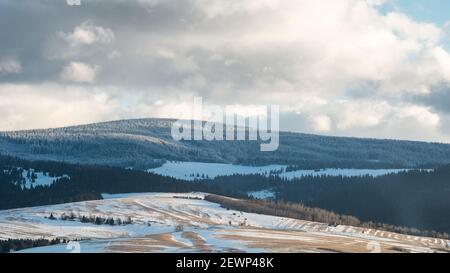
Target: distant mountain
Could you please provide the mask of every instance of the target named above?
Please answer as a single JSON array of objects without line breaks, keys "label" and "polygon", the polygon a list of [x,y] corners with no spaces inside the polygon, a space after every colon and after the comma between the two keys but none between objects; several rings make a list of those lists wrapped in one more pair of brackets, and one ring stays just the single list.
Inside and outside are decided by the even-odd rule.
[{"label": "distant mountain", "polygon": [[450,163],[450,145],[446,144],[404,141],[332,137],[295,133],[280,132],[280,148],[275,152],[260,152],[260,143],[245,141],[184,141],[178,142],[172,139],[170,132],[174,120],[164,119],[138,119],[116,121],[53,129],[6,132],[0,132],[0,153],[33,160],[51,160],[78,163],[110,165],[123,167],[150,168],[166,160],[229,163],[235,163],[253,165],[281,164],[294,165],[299,168],[314,168],[337,167],[347,168],[412,167],[430,167]]}]

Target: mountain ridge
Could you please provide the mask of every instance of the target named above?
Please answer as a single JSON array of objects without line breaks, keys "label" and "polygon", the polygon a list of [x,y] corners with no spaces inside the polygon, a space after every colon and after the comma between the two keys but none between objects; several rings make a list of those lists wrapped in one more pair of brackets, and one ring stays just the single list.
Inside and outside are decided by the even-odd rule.
[{"label": "mountain ridge", "polygon": [[274,152],[260,152],[259,142],[241,141],[176,141],[171,138],[170,132],[174,119],[145,118],[113,121],[46,129],[40,129],[0,132],[0,153],[30,160],[47,160],[141,168],[143,169],[158,165],[167,160],[176,161],[192,161],[254,165],[277,164],[295,165],[300,168],[347,167],[361,168],[366,167],[424,167],[450,164],[450,144],[401,140],[327,136],[290,132],[280,132],[280,148]]},{"label": "mountain ridge", "polygon": [[[22,133],[40,131],[46,131],[66,129],[73,129],[82,127],[86,127],[104,125],[109,125],[115,123],[129,122],[150,121],[159,121],[172,123],[181,119],[167,118],[130,118],[128,119],[119,119],[103,121],[88,123],[77,124],[73,125],[52,127],[46,128],[25,129],[13,130],[0,130],[0,134],[17,133]],[[387,141],[393,141],[415,143],[435,144],[442,145],[450,145],[450,143],[436,141],[414,140],[403,139],[387,138],[363,137],[350,136],[328,135],[324,135],[312,133],[308,133],[285,130],[281,130],[278,132],[288,134],[293,134],[316,137],[323,137],[362,140]]]}]

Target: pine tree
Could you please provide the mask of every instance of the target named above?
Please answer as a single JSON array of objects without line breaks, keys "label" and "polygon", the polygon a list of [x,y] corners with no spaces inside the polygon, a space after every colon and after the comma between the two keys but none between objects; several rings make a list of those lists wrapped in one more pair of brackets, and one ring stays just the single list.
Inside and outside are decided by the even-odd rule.
[{"label": "pine tree", "polygon": [[96,217],[95,220],[95,224],[98,225],[102,225],[103,224],[103,220],[99,217]]},{"label": "pine tree", "polygon": [[31,175],[31,179],[32,183],[34,183],[38,177],[37,176],[35,172],[33,171]]}]

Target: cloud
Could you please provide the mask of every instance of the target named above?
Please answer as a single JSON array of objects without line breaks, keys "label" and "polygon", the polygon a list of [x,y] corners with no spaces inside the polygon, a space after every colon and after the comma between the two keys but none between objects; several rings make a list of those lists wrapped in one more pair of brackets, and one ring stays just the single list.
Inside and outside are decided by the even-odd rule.
[{"label": "cloud", "polygon": [[98,26],[93,25],[91,22],[87,21],[76,27],[71,33],[67,33],[61,32],[60,35],[68,42],[73,46],[82,45],[90,45],[96,43],[102,43],[107,44],[113,42],[115,37],[114,33],[111,29],[105,28]]},{"label": "cloud", "polygon": [[326,115],[319,115],[312,118],[313,128],[314,131],[323,133],[328,132],[331,130],[332,122],[330,118]]},{"label": "cloud", "polygon": [[86,86],[67,84],[43,83],[41,84],[0,84],[0,117],[0,126],[1,130],[11,130],[30,129],[62,127],[62,126],[82,124],[136,117],[164,117],[171,116],[175,118],[186,118],[186,114],[193,108],[186,98],[185,103],[179,103],[174,100],[169,99],[163,103],[155,97],[146,97],[130,95],[114,87],[96,87],[91,85]]},{"label": "cloud", "polygon": [[[193,96],[203,96],[206,103],[215,104],[281,104],[283,129],[308,132],[358,136],[368,136],[434,140],[448,140],[450,132],[441,129],[450,125],[445,102],[449,101],[450,92],[439,91],[437,87],[450,85],[450,59],[445,40],[448,35],[448,28],[414,20],[396,9],[387,12],[381,8],[390,1],[380,0],[252,0],[232,1],[210,0],[163,1],[153,0],[98,0],[83,2],[82,8],[76,9],[43,1],[37,1],[24,5],[12,1],[0,2],[0,56],[17,56],[21,61],[21,73],[13,76],[2,75],[2,81],[16,85],[26,85],[30,90],[36,85],[36,93],[44,92],[40,86],[45,83],[61,87],[76,85],[87,90],[98,88],[107,97],[115,101],[114,117],[169,116],[172,108],[190,103]],[[57,97],[61,95],[57,88],[51,88]]]},{"label": "cloud", "polygon": [[18,74],[22,71],[22,67],[20,63],[18,61],[11,59],[1,59],[0,62],[0,74]]},{"label": "cloud", "polygon": [[369,5],[376,6],[381,6],[385,4],[391,0],[367,0],[367,2]]},{"label": "cloud", "polygon": [[433,87],[431,93],[415,96],[411,100],[415,103],[433,109],[434,112],[446,115],[446,114],[450,114],[450,85],[441,85]]},{"label": "cloud", "polygon": [[450,19],[448,22],[447,20],[444,24],[444,30],[448,33],[446,34],[450,35]]},{"label": "cloud", "polygon": [[0,127],[3,130],[14,130],[26,128],[47,128],[64,126],[68,124],[78,124],[94,122],[109,119],[119,118],[115,113],[117,102],[111,99],[107,93],[97,88],[82,88],[74,86],[66,86],[51,84],[26,85],[0,84],[0,115],[3,117],[0,120]]},{"label": "cloud", "polygon": [[384,101],[364,100],[358,101],[341,101],[328,104],[322,107],[316,108],[310,111],[300,112],[290,112],[284,113],[282,124],[285,128],[296,131],[300,128],[303,131],[329,135],[346,136],[355,136],[373,138],[387,138],[413,140],[442,141],[449,142],[450,138],[448,134],[448,119],[450,116],[446,114],[440,115],[427,106],[419,106],[406,103],[401,103],[391,104]]},{"label": "cloud", "polygon": [[97,72],[101,69],[98,67],[93,67],[87,64],[79,62],[71,62],[70,64],[65,67],[61,73],[61,78],[66,81],[68,81],[80,83],[94,83],[96,79],[96,76]]}]

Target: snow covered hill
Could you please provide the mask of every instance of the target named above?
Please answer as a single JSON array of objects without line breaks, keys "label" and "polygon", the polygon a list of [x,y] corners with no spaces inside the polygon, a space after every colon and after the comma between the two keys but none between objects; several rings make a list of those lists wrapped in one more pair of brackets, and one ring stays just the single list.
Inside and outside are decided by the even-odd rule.
[{"label": "snow covered hill", "polygon": [[161,165],[165,160],[180,161],[226,163],[249,165],[269,165],[273,164],[298,165],[304,169],[331,168],[411,168],[450,163],[450,145],[443,144],[387,140],[330,137],[284,132],[280,133],[280,148],[275,152],[260,152],[260,144],[256,142],[240,141],[223,141],[177,142],[172,139],[170,133],[173,120],[163,119],[140,119],[136,120],[126,120],[54,129],[10,132],[0,132],[0,153],[34,160],[38,159],[64,161],[78,163],[93,163],[147,169]]},{"label": "snow covered hill", "polygon": [[[216,204],[205,201],[202,193],[181,194],[161,193],[147,194],[106,195],[104,200],[11,210],[0,212],[0,239],[18,239],[63,238],[77,241],[62,245],[28,249],[21,252],[136,252],[370,252],[374,251],[389,252],[449,252],[450,241],[445,240],[411,236],[382,231],[345,226],[331,226],[324,224],[279,217],[247,213],[225,209]],[[109,217],[125,221],[130,217],[133,221],[126,225],[98,225],[78,220],[83,217]],[[72,214],[73,220],[60,220]]]}]

